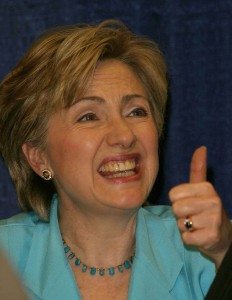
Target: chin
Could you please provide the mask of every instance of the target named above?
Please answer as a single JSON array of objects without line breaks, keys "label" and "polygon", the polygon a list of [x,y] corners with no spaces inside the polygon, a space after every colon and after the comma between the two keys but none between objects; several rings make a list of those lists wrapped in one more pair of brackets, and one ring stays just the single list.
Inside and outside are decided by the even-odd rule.
[{"label": "chin", "polygon": [[138,209],[144,204],[146,200],[145,197],[141,197],[143,196],[138,194],[140,193],[134,193],[130,195],[125,195],[119,196],[116,200],[112,199],[111,205],[119,209],[128,210],[134,210]]}]

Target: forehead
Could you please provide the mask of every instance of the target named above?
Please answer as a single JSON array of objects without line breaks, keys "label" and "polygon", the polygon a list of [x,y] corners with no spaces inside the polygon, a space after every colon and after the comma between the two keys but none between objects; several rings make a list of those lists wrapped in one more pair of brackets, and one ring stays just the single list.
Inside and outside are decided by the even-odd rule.
[{"label": "forehead", "polygon": [[105,91],[112,92],[115,87],[119,93],[122,89],[125,92],[135,92],[145,94],[145,90],[143,85],[138,77],[134,71],[128,66],[124,63],[117,60],[107,60],[99,63],[95,71],[92,79],[89,84],[87,94],[91,93],[95,91]]}]

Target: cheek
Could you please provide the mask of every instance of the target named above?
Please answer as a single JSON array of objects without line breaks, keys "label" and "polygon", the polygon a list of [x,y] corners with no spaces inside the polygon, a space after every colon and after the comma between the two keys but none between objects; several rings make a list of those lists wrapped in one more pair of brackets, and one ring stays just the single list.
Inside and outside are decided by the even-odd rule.
[{"label": "cheek", "polygon": [[152,135],[152,133],[147,135],[147,148],[148,148],[151,155],[153,154],[155,157],[158,153],[158,139],[157,135],[155,131],[154,130]]},{"label": "cheek", "polygon": [[154,176],[156,179],[156,176],[158,172],[159,166],[158,147],[159,144],[158,135],[156,128],[153,126],[152,126],[149,131],[148,129],[144,135],[144,146],[147,156],[147,167],[149,171],[150,180],[154,181],[153,180]]},{"label": "cheek", "polygon": [[158,133],[156,128],[154,124],[152,123],[151,125],[146,128],[147,129],[143,131],[142,135],[144,143],[144,146],[147,152],[148,156],[150,156],[154,158],[156,161],[158,158],[158,144],[159,142],[158,137]]},{"label": "cheek", "polygon": [[70,135],[58,141],[56,139],[56,145],[54,145],[51,154],[51,158],[53,162],[58,166],[63,168],[61,169],[68,169],[73,171],[82,169],[82,171],[92,169],[95,155],[97,151],[99,144],[99,140],[96,135],[92,136],[93,135],[87,134],[80,134]]}]

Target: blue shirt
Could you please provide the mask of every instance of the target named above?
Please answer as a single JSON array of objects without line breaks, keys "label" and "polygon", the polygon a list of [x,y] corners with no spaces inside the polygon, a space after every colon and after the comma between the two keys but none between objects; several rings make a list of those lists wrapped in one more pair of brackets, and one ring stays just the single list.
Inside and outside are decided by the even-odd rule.
[{"label": "blue shirt", "polygon": [[[139,209],[137,217],[136,238],[136,247],[130,282],[128,299],[135,300],[167,300],[171,299],[178,300],[199,300],[204,298],[215,275],[215,265],[194,249],[185,247],[182,242],[175,218],[169,206],[150,206]],[[28,292],[32,299],[55,300],[64,300],[82,299],[70,266],[64,252],[57,216],[57,201],[56,196],[52,202],[49,222],[44,222],[33,212],[20,214],[6,220],[0,221],[0,242],[19,274]]]}]

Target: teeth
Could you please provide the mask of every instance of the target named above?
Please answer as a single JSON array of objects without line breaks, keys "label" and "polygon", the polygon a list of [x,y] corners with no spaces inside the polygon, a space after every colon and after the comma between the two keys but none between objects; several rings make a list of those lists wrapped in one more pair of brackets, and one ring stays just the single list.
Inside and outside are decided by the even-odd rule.
[{"label": "teeth", "polygon": [[[112,172],[120,170],[119,169],[118,165],[116,164],[110,163],[109,166],[109,171]],[[107,170],[107,166],[106,164],[106,168]]]},{"label": "teeth", "polygon": [[109,172],[110,170],[110,165],[106,165],[105,168],[105,172]]},{"label": "teeth", "polygon": [[126,164],[125,164],[121,162],[119,164],[118,162],[119,170],[122,171],[126,170]]},{"label": "teeth", "polygon": [[100,168],[99,170],[101,173],[105,173],[109,172],[113,173],[114,172],[123,172],[131,170],[134,170],[136,165],[135,160],[127,160],[123,162],[111,162],[107,163]]},{"label": "teeth", "polygon": [[108,176],[110,178],[126,177],[128,177],[133,175],[136,173],[133,171],[126,171],[122,172],[114,173]]}]

